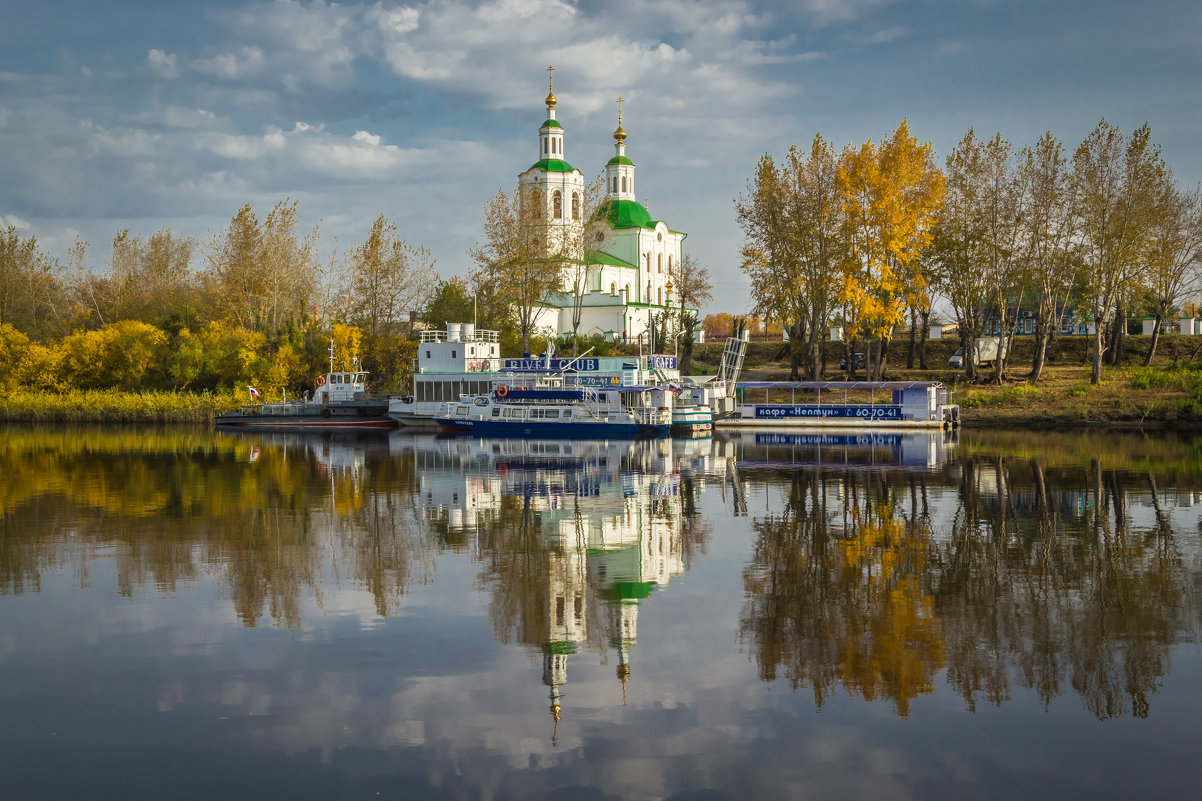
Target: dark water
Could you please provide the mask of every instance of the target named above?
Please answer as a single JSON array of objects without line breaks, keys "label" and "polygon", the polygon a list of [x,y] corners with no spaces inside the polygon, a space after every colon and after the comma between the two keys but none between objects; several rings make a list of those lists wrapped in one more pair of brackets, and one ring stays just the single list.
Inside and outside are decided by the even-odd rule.
[{"label": "dark water", "polygon": [[1074,798],[1197,797],[1197,725],[1201,717],[1202,444],[1186,439],[1125,435],[971,434],[817,438],[769,435],[646,443],[573,443],[437,438],[400,433],[359,439],[232,435],[193,431],[5,428],[0,433],[0,791],[5,799],[417,798],[492,799]]}]

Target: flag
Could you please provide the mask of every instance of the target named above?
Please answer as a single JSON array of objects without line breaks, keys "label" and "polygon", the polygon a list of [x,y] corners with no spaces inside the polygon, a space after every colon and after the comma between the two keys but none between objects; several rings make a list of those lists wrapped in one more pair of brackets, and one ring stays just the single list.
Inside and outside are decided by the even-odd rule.
[{"label": "flag", "polygon": [[252,386],[248,386],[248,390],[249,394],[252,399],[256,399],[261,397],[260,393]]},{"label": "flag", "polygon": [[679,387],[673,384],[669,384],[667,388],[677,396],[681,394],[683,390]]}]

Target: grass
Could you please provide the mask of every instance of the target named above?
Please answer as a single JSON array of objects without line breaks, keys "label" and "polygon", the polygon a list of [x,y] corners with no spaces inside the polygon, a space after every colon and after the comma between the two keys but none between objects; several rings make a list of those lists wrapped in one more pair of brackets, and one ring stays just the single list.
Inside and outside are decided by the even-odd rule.
[{"label": "grass", "polygon": [[149,391],[131,392],[116,390],[72,390],[61,392],[16,390],[0,397],[0,421],[15,422],[196,423],[209,424],[217,412],[237,405],[238,401],[231,396],[222,394]]}]

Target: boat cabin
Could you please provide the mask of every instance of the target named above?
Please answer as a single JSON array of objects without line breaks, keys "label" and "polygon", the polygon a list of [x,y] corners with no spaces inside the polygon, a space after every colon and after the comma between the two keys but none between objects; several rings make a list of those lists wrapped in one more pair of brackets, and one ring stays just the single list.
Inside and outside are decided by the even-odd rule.
[{"label": "boat cabin", "polygon": [[333,402],[363,400],[367,399],[366,388],[367,372],[330,372],[318,378],[312,402],[323,405]]}]

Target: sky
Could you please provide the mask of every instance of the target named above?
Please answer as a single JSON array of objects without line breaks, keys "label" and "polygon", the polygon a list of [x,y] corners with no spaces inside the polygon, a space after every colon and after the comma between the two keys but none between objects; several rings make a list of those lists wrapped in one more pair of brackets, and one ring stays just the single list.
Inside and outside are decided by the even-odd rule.
[{"label": "sky", "polygon": [[546,116],[547,69],[552,64],[567,160],[592,179],[612,154],[618,95],[638,192],[653,216],[688,234],[683,249],[711,271],[716,299],[702,311],[747,312],[752,302],[738,262],[742,233],[734,206],[763,154],[778,156],[821,135],[838,146],[885,138],[905,117],[918,139],[932,141],[940,162],[970,127],[983,137],[998,132],[1020,147],[1050,130],[1070,151],[1104,118],[1128,133],[1146,121],[1179,183],[1202,182],[1202,4],[1194,0],[811,0],[735,2],[672,0],[433,0],[414,2],[75,0],[0,0],[0,225],[13,225],[61,261],[77,237],[89,242],[88,264],[103,271],[118,230],[147,235],[165,226],[208,243],[246,202],[262,217],[282,199],[296,200],[305,229],[319,228],[323,254],[362,242],[381,213],[410,245],[429,248],[442,278],[468,273],[468,250],[481,236],[482,206],[539,158],[537,128]]}]

